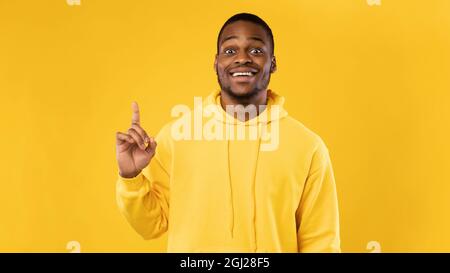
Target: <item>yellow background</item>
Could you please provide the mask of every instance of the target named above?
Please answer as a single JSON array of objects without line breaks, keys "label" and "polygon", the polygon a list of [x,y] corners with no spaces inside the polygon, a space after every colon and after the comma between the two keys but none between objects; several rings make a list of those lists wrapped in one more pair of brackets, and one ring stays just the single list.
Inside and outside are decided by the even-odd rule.
[{"label": "yellow background", "polygon": [[144,129],[154,134],[170,119],[170,109],[178,103],[193,105],[193,95],[203,96],[218,88],[213,67],[217,33],[227,18],[238,12],[252,12],[266,20],[274,31],[278,70],[272,77],[271,88],[285,96],[287,109],[291,115],[322,136],[330,150],[334,166],[340,204],[342,251],[347,252],[368,252],[366,246],[369,241],[379,241],[382,252],[450,251],[450,145],[450,0],[382,0],[381,6],[369,6],[365,0],[201,1],[155,1],[81,0],[81,6],[68,6],[65,0],[0,0],[0,106],[1,126],[0,153],[0,251],[67,252],[66,243],[73,240],[80,242],[82,252],[165,251],[166,237],[152,241],[143,241],[119,213],[115,201],[115,183],[117,175],[115,156],[115,131],[128,129],[131,117],[130,103],[135,99],[140,104]]}]

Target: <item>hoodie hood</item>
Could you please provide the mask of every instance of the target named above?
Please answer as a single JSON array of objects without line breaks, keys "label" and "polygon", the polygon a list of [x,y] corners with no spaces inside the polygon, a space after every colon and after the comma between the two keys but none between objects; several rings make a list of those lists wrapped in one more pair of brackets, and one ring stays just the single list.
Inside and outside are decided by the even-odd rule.
[{"label": "hoodie hood", "polygon": [[219,114],[214,116],[216,119],[226,124],[245,125],[247,126],[257,124],[267,124],[273,121],[278,120],[287,116],[288,114],[284,107],[284,97],[279,95],[273,91],[269,89],[267,92],[267,105],[263,111],[257,116],[247,121],[241,121],[230,115],[222,108],[220,101],[221,92],[220,90],[212,92],[206,99],[204,102],[204,107],[211,106],[216,107]]},{"label": "hoodie hood", "polygon": [[[220,101],[221,90],[211,93],[206,99],[203,106],[205,110],[208,107],[212,107],[216,113],[214,117],[217,121],[222,123],[226,126],[234,126],[239,125],[248,127],[249,126],[257,126],[257,149],[256,162],[254,162],[253,179],[250,181],[252,189],[252,198],[251,202],[253,208],[252,212],[253,217],[252,222],[252,231],[253,235],[251,247],[255,252],[257,248],[256,243],[255,216],[256,204],[255,192],[256,176],[258,165],[259,154],[261,153],[261,139],[264,128],[273,127],[272,124],[288,116],[287,112],[283,107],[285,98],[270,90],[267,91],[267,105],[257,116],[247,121],[242,121],[227,113],[222,107]],[[226,138],[225,152],[227,156],[226,160],[227,164],[228,180],[227,191],[228,201],[228,228],[232,239],[234,237],[235,209],[235,205],[233,199],[233,186],[230,165],[230,137]]]}]

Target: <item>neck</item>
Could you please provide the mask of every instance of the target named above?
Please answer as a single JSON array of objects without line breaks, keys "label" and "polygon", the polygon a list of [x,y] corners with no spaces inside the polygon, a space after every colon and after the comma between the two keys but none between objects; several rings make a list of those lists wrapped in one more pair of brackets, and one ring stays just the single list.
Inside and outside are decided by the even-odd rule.
[{"label": "neck", "polygon": [[[260,114],[266,108],[267,104],[267,97],[268,89],[259,92],[253,96],[241,98],[233,96],[222,90],[221,89],[220,101],[222,108],[226,111],[228,106],[233,106],[234,112],[228,114],[233,114],[235,118],[239,119],[241,121],[247,121],[251,119]],[[251,108],[247,108],[250,105],[254,105],[257,111],[247,111]],[[239,105],[243,106],[245,107],[234,107]],[[242,109],[246,107],[247,109]]]}]

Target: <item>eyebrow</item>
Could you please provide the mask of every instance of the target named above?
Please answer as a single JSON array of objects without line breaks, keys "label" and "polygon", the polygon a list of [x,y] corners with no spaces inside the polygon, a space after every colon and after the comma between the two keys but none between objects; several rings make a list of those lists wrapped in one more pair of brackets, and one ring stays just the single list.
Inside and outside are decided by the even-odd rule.
[{"label": "eyebrow", "polygon": [[[265,44],[264,40],[257,36],[252,36],[247,39],[249,40],[254,40],[262,42],[264,44]],[[233,39],[237,39],[238,37],[234,35],[230,35],[232,36],[229,36],[222,40],[221,44],[223,44],[225,41]]]}]

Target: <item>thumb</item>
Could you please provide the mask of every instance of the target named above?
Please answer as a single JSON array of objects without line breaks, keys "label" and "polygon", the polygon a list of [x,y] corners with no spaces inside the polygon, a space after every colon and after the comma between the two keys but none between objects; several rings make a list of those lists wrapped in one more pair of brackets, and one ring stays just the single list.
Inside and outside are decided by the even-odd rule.
[{"label": "thumb", "polygon": [[153,137],[150,137],[149,145],[146,147],[145,151],[149,153],[154,152],[155,152],[157,144],[157,143],[154,139]]}]

